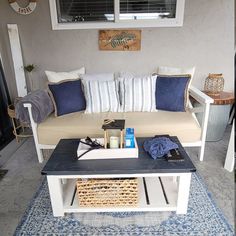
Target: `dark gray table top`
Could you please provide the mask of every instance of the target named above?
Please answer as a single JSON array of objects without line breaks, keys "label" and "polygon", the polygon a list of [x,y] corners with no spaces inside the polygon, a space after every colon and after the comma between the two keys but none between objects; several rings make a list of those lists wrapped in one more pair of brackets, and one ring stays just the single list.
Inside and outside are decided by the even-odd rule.
[{"label": "dark gray table top", "polygon": [[179,151],[184,158],[184,161],[178,162],[168,162],[164,159],[160,159],[154,160],[144,151],[143,146],[143,142],[148,138],[137,138],[137,142],[139,147],[139,158],[119,159],[95,160],[77,160],[77,148],[79,144],[79,139],[63,139],[59,142],[48,161],[44,167],[41,172],[44,175],[85,175],[108,174],[132,174],[155,173],[182,173],[195,172],[196,169],[191,160],[187,154],[184,149],[180,144],[177,137],[170,137],[174,142],[178,142],[179,147]]}]

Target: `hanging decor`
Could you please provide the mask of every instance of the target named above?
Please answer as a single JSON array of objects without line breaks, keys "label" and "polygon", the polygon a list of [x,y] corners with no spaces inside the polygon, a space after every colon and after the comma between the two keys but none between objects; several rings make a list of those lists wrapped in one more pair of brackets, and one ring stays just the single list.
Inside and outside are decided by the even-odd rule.
[{"label": "hanging decor", "polygon": [[23,7],[19,6],[19,5],[16,0],[8,0],[8,1],[10,5],[13,9],[16,12],[23,15],[27,15],[30,14],[35,10],[37,2],[36,4],[36,1],[38,0],[29,0],[29,2],[27,6],[25,7]]},{"label": "hanging decor", "polygon": [[100,30],[99,33],[99,49],[101,50],[120,51],[136,51],[140,50],[141,46],[141,30]]}]

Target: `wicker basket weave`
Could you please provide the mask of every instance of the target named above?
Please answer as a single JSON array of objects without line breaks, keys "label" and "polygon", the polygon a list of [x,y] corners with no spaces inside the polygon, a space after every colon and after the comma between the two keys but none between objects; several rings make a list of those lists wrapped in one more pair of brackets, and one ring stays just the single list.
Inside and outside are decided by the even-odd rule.
[{"label": "wicker basket weave", "polygon": [[80,206],[87,207],[95,207],[118,206],[137,206],[138,202],[138,178],[118,178],[116,179],[77,179],[77,190],[79,201]]},{"label": "wicker basket weave", "polygon": [[224,79],[222,74],[209,74],[205,81],[204,91],[211,95],[211,94],[214,95],[218,95],[222,90],[223,92],[224,86]]},{"label": "wicker basket weave", "polygon": [[16,118],[15,109],[14,105],[12,104],[10,105],[9,105],[7,109],[9,117],[12,118]]},{"label": "wicker basket weave", "polygon": [[[8,114],[12,121],[13,129],[13,133],[15,136],[17,143],[19,142],[19,138],[27,138],[32,136],[32,130],[26,129],[30,127],[27,123],[19,122],[21,121],[17,120],[16,115],[15,108],[14,104],[10,104],[7,109]],[[21,98],[16,98],[16,101],[20,99]]]}]

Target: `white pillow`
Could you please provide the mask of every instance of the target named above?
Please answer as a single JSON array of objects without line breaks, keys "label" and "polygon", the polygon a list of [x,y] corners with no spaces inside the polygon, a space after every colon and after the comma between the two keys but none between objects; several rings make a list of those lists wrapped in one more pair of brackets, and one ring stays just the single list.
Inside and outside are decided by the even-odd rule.
[{"label": "white pillow", "polygon": [[49,82],[53,83],[57,83],[62,81],[65,80],[70,80],[77,79],[83,74],[85,74],[85,69],[83,66],[82,68],[68,72],[61,72],[45,71],[45,72],[47,76]]},{"label": "white pillow", "polygon": [[157,74],[162,75],[175,75],[190,74],[191,76],[191,81],[193,77],[195,72],[195,67],[189,68],[179,68],[163,66],[159,66],[158,69]]},{"label": "white pillow", "polygon": [[82,77],[82,79],[89,81],[96,81],[94,80],[103,81],[113,81],[114,79],[114,74],[112,73],[99,73],[95,74],[84,74]]},{"label": "white pillow", "polygon": [[118,79],[119,83],[120,92],[121,104],[121,111],[126,112],[132,112],[136,111],[141,112],[152,112],[156,111],[155,93],[156,87],[156,80],[157,76],[134,77],[133,78],[131,74],[126,77],[120,78]]},{"label": "white pillow", "polygon": [[83,80],[84,88],[84,92],[86,100],[86,108],[85,113],[89,113],[110,112],[118,112],[120,109],[119,95],[118,92],[117,83],[114,81],[101,81],[93,80],[95,81],[87,80]]}]

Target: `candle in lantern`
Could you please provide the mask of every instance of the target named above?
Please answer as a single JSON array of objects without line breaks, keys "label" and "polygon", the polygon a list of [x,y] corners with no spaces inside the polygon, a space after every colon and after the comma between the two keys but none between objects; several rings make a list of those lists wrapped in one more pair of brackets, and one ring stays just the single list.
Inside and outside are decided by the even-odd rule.
[{"label": "candle in lantern", "polygon": [[113,136],[111,136],[110,139],[110,147],[111,149],[118,148],[119,148],[119,137]]}]

